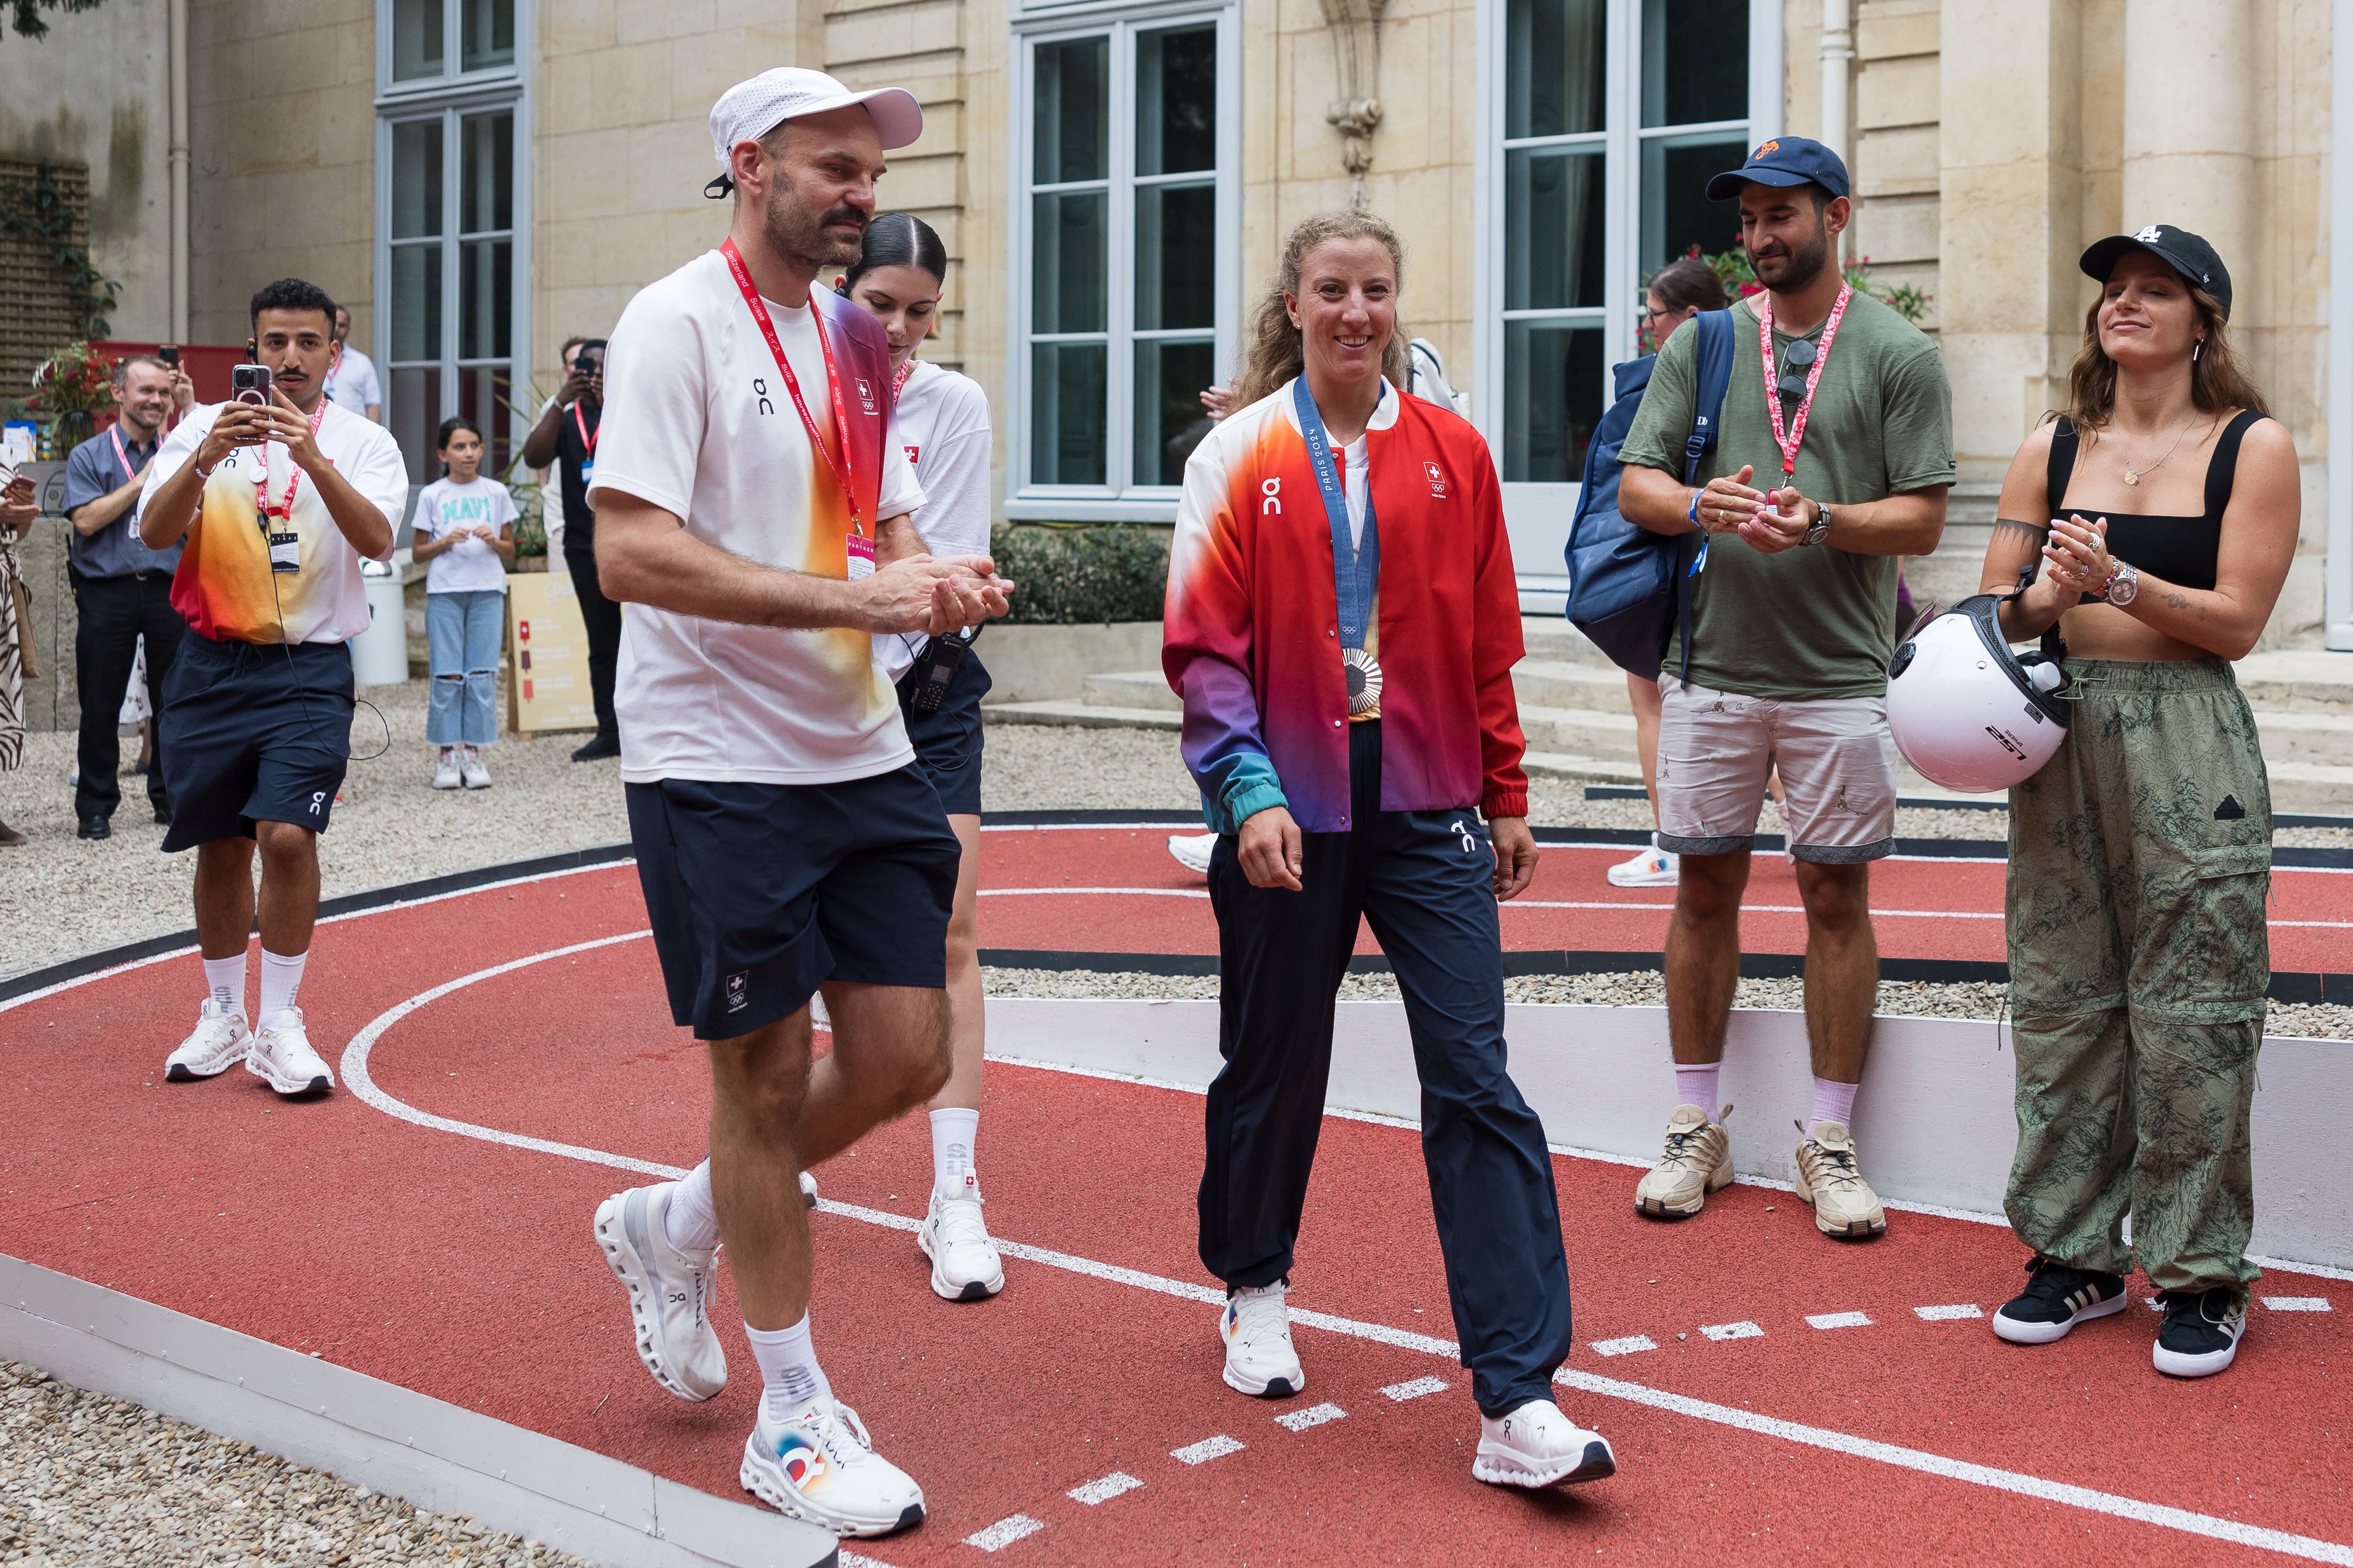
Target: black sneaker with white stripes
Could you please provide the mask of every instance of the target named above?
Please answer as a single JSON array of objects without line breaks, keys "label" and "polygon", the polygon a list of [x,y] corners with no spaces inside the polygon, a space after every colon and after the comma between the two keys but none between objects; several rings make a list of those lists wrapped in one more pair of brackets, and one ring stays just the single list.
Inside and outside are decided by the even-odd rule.
[{"label": "black sneaker with white stripes", "polygon": [[2153,1350],[2153,1363],[2159,1372],[2177,1377],[2194,1378],[2217,1373],[2232,1364],[2245,1325],[2246,1300],[2238,1291],[2225,1285],[2202,1290],[2162,1291],[2158,1298],[2163,1314],[2158,1336]]},{"label": "black sneaker with white stripes", "polygon": [[2074,1268],[2038,1255],[2026,1267],[2031,1279],[2025,1290],[1996,1311],[1990,1322],[1996,1335],[2013,1343],[2040,1344],[2053,1342],[2066,1336],[2080,1321],[2120,1312],[2128,1302],[2124,1279],[2117,1275]]}]

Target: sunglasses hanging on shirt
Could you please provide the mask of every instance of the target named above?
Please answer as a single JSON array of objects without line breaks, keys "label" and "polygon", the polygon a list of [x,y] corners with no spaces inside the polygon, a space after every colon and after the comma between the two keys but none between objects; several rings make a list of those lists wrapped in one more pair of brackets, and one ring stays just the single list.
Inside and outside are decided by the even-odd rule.
[{"label": "sunglasses hanging on shirt", "polygon": [[1777,391],[1784,399],[1801,399],[1806,395],[1807,384],[1804,371],[1817,357],[1817,345],[1810,339],[1799,339],[1790,342],[1783,352],[1783,367],[1776,384]]}]

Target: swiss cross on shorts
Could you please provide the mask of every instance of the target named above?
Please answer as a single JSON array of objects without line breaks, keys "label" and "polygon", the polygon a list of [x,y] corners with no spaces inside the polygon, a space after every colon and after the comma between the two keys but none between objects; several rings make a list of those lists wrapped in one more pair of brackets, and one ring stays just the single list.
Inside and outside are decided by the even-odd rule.
[{"label": "swiss cross on shorts", "polygon": [[1426,460],[1422,466],[1433,497],[1443,499],[1446,495],[1446,479],[1444,471],[1436,461]]}]

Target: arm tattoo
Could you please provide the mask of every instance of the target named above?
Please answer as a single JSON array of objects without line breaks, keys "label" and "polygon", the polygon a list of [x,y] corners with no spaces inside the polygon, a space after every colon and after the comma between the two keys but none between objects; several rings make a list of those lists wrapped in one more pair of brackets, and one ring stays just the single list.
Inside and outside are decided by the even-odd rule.
[{"label": "arm tattoo", "polygon": [[2024,545],[2031,552],[2039,551],[2049,531],[2048,525],[1999,517],[1993,525],[1992,535],[1994,542],[2009,541]]},{"label": "arm tattoo", "polygon": [[2179,592],[2168,591],[2162,595],[2163,601],[2168,607],[2177,610],[2182,610],[2189,607],[2191,602],[2186,595]]}]

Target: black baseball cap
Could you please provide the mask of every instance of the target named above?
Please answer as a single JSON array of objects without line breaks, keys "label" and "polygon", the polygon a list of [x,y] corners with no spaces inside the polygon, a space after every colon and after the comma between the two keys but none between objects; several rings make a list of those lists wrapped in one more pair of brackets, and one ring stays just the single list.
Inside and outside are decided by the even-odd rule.
[{"label": "black baseball cap", "polygon": [[1836,153],[1816,140],[1788,135],[1766,141],[1755,149],[1741,168],[1712,177],[1705,191],[1711,200],[1735,199],[1742,184],[1752,183],[1785,188],[1810,183],[1821,186],[1836,198],[1850,195],[1849,170]]},{"label": "black baseball cap", "polygon": [[2158,258],[2185,279],[2215,298],[2227,321],[2232,305],[2232,279],[2221,258],[2207,239],[2170,225],[2158,224],[2145,227],[2135,234],[2111,236],[2092,245],[2083,253],[2080,263],[2083,273],[2105,286],[2120,257],[2133,251],[2145,251]]}]

